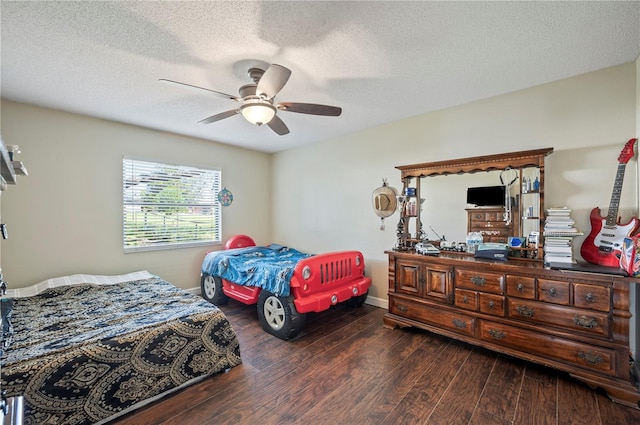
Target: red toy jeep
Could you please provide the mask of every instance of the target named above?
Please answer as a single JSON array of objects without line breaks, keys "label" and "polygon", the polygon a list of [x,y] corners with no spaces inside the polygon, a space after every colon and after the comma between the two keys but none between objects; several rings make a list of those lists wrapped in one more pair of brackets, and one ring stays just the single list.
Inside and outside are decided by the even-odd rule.
[{"label": "red toy jeep", "polygon": [[[215,251],[207,254],[204,261],[201,276],[201,289],[203,298],[216,305],[225,305],[230,297],[247,305],[257,304],[258,317],[264,330],[284,340],[294,337],[304,326],[305,314],[309,312],[321,312],[341,302],[345,302],[349,307],[360,307],[366,299],[372,280],[364,275],[365,264],[362,253],[358,251],[346,251],[312,255],[297,262],[290,280],[288,296],[279,295],[257,286],[245,286],[244,282],[232,282],[212,273],[205,265],[210,260],[209,256],[214,256],[222,251]],[[252,247],[256,246],[253,239],[245,235],[238,235],[229,239],[225,245],[225,250]]]}]

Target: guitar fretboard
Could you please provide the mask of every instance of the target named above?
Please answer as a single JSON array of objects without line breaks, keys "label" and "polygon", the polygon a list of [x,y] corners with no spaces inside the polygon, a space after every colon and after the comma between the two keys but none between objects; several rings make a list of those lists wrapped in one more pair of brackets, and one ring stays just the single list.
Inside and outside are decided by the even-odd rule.
[{"label": "guitar fretboard", "polygon": [[621,196],[622,188],[626,165],[626,163],[619,163],[618,166],[615,180],[606,220],[606,225],[611,226],[615,226],[618,220],[618,216],[619,204]]}]

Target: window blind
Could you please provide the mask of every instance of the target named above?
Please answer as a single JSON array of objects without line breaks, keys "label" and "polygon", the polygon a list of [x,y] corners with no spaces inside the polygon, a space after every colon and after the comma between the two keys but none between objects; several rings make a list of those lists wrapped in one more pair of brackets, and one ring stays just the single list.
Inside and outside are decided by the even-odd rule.
[{"label": "window blind", "polygon": [[221,206],[217,199],[221,184],[221,171],[137,160],[123,158],[123,242],[125,252],[183,247],[219,243],[221,239]]}]

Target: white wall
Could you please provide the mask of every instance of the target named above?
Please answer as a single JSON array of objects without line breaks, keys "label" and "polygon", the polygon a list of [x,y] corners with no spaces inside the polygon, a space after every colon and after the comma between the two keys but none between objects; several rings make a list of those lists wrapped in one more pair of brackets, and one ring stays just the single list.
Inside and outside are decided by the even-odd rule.
[{"label": "white wall", "polygon": [[[380,220],[372,212],[371,193],[387,177],[391,186],[400,187],[400,172],[394,166],[497,153],[551,147],[556,150],[546,161],[545,206],[567,206],[573,209],[578,226],[588,234],[590,227],[587,213],[597,205],[606,210],[610,200],[620,152],[625,143],[636,134],[636,64],[630,63],[576,77],[376,127],[341,138],[286,151],[273,155],[273,196],[272,233],[275,241],[315,252],[349,249],[360,249],[365,256],[368,274],[374,281],[370,292],[373,302],[386,307],[387,291],[387,256],[383,253],[394,245],[397,214],[389,218],[384,231],[379,230]],[[627,166],[620,208],[627,215],[637,211],[637,162],[634,158]],[[466,215],[462,222],[435,229],[447,235],[460,234],[460,229],[466,230]],[[438,204],[438,199],[427,199],[425,204]],[[573,244],[579,248],[582,238]]]},{"label": "white wall", "polygon": [[76,273],[116,274],[145,269],[183,288],[199,287],[200,266],[206,251],[222,248],[217,246],[123,254],[122,244],[122,156],[169,163],[222,169],[222,184],[234,193],[234,203],[222,211],[223,241],[233,234],[248,233],[259,243],[267,243],[271,240],[270,227],[271,220],[270,155],[176,135],[3,100],[1,120],[2,138],[6,144],[19,144],[22,153],[16,158],[24,162],[29,172],[29,177],[19,177],[18,185],[9,187],[2,195],[2,220],[8,224],[9,239],[2,241],[2,268],[6,279],[12,288],[24,287],[52,277]]}]

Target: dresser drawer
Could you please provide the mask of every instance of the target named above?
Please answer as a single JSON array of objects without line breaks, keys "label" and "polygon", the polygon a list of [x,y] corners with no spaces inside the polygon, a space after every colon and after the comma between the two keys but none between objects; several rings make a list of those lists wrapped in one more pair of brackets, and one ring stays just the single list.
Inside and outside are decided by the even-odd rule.
[{"label": "dresser drawer", "polygon": [[493,221],[498,222],[502,221],[504,224],[503,218],[503,214],[502,210],[494,210],[492,211],[475,211],[470,213],[469,216],[471,222],[478,221]]},{"label": "dresser drawer", "polygon": [[520,276],[512,275],[506,275],[506,288],[508,296],[513,296],[521,298],[530,299],[535,299],[536,295],[535,278],[531,277]]},{"label": "dresser drawer", "polygon": [[461,308],[474,311],[478,311],[478,293],[475,291],[460,289],[455,289],[455,306]]},{"label": "dresser drawer", "polygon": [[607,338],[610,338],[610,319],[608,314],[580,309],[560,306],[556,305],[533,301],[513,299],[509,299],[508,304],[508,316],[514,318],[564,328],[572,331],[578,331]]},{"label": "dresser drawer", "polygon": [[506,222],[502,221],[478,221],[480,222],[471,221],[471,229],[478,229],[483,230],[492,229],[501,230],[506,232],[506,229],[510,229],[512,227],[506,224]]},{"label": "dresser drawer", "polygon": [[479,310],[483,313],[499,316],[504,316],[506,308],[505,299],[503,296],[490,294],[480,293],[479,296]]},{"label": "dresser drawer", "polygon": [[455,286],[461,288],[472,289],[488,293],[503,294],[503,289],[504,275],[495,273],[478,272],[476,271],[464,270],[456,269]]},{"label": "dresser drawer", "polygon": [[558,281],[542,279],[538,279],[538,299],[544,301],[556,304],[565,305],[569,305],[569,289],[570,285],[569,282]]},{"label": "dresser drawer", "polygon": [[443,311],[441,308],[423,304],[390,296],[389,303],[389,312],[393,314],[426,323],[470,336],[475,336],[475,323],[476,319],[456,312]]},{"label": "dresser drawer", "polygon": [[484,242],[502,243],[506,244],[508,241],[508,237],[506,234],[501,236],[500,235],[496,235],[484,236],[483,234],[483,238]]},{"label": "dresser drawer", "polygon": [[470,212],[469,215],[469,219],[472,223],[475,222],[479,221],[483,221],[487,220],[486,216],[487,217],[485,212],[480,211],[476,212]]},{"label": "dresser drawer", "polygon": [[507,325],[494,323],[489,321],[479,320],[479,337],[483,340],[553,360],[610,375],[615,376],[615,368],[617,363],[616,352],[612,350],[581,343]]},{"label": "dresser drawer", "polygon": [[603,286],[575,283],[574,286],[574,306],[582,308],[592,309],[606,312],[610,311],[611,295],[611,287]]},{"label": "dresser drawer", "polygon": [[482,228],[473,228],[472,231],[479,232],[482,234],[484,242],[494,242],[497,240],[502,240],[506,243],[508,236],[510,236],[511,232],[507,230],[492,229]]}]

